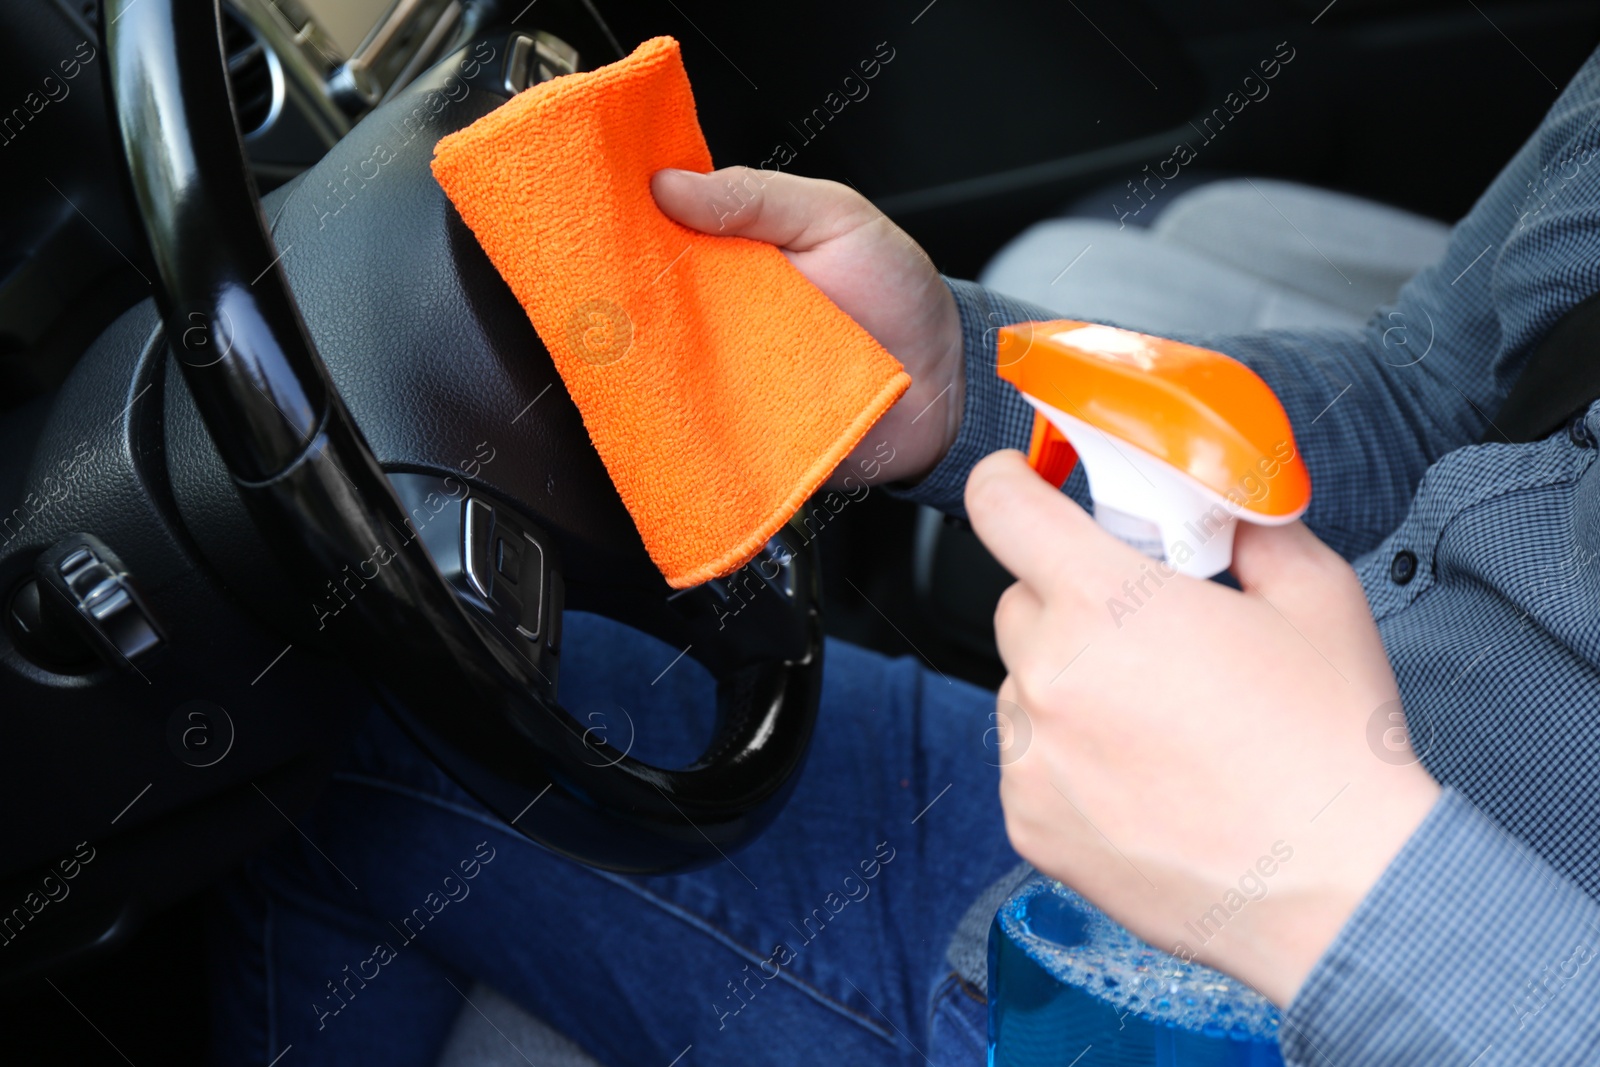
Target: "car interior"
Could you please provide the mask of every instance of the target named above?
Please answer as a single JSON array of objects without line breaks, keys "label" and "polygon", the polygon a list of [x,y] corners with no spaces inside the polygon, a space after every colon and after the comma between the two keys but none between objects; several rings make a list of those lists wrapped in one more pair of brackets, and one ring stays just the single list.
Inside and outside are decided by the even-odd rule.
[{"label": "car interior", "polygon": [[[0,1063],[201,1063],[207,1059],[206,891],[274,837],[294,833],[365,708],[378,701],[469,791],[535,841],[582,861],[622,871],[666,871],[751,840],[780,808],[805,757],[826,634],[992,688],[1003,676],[990,619],[1009,578],[962,522],[879,491],[811,512],[768,547],[773,595],[750,600],[754,622],[729,636],[714,624],[734,590],[719,580],[674,595],[654,568],[535,330],[427,170],[433,144],[531,85],[612,62],[658,34],[679,40],[713,158],[849,183],[913,236],[941,270],[1072,315],[1078,286],[1117,286],[1097,304],[1146,329],[1203,330],[1215,302],[1199,292],[1195,319],[1151,320],[1126,276],[1101,269],[1135,239],[1247,293],[1255,324],[1360,324],[1426,263],[1600,40],[1600,8],[1578,0],[1023,0],[721,6],[687,0],[6,0],[0,12],[0,471],[0,785],[9,812],[0,857]],[[562,612],[595,611],[693,649],[718,681],[719,735],[691,769],[656,768],[624,752],[598,770],[558,701]],[[588,1063],[582,1052],[485,986],[472,993],[440,1064]],[[352,573],[376,529],[402,529],[418,547]],[[688,833],[656,781],[699,815]],[[506,539],[523,546],[515,577],[504,568]],[[348,608],[364,626],[327,626]]]}]

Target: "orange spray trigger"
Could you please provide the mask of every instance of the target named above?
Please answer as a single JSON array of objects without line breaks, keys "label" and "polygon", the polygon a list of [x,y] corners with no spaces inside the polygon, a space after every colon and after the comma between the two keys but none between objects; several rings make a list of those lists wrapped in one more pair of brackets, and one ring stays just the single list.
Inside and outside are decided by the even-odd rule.
[{"label": "orange spray trigger", "polygon": [[1274,526],[1294,521],[1308,508],[1310,477],[1297,449],[1287,414],[1267,383],[1243,364],[1223,354],[1176,341],[1085,322],[1062,320],[1001,327],[997,349],[999,376],[1016,387],[1035,412],[1028,462],[1046,479],[1059,486],[1081,458],[1097,523],[1125,543],[1191,577],[1208,577],[1230,566],[1234,531],[1239,521]]},{"label": "orange spray trigger", "polygon": [[1045,414],[1035,411],[1027,462],[1042,478],[1056,488],[1061,488],[1078,462],[1078,455],[1070,442]]}]

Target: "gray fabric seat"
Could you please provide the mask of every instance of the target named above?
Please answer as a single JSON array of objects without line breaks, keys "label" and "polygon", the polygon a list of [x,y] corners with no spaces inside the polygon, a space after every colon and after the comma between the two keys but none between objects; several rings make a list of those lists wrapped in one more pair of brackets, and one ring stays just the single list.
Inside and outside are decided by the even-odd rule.
[{"label": "gray fabric seat", "polygon": [[[1172,335],[1244,332],[1272,327],[1358,327],[1395,296],[1408,277],[1444,256],[1449,226],[1374,202],[1303,185],[1267,179],[1222,178],[1194,185],[1140,214],[1150,225],[1122,227],[1101,217],[1063,217],[1038,222],[1005,246],[979,276],[987,287],[1074,317]],[[955,646],[993,657],[992,617],[996,599],[1012,580],[969,531],[945,524],[940,514],[924,507],[919,515],[913,548],[914,586],[927,614]],[[1099,210],[1107,198],[1097,198],[1086,207]]]},{"label": "gray fabric seat", "polygon": [[1350,326],[1363,324],[1378,305],[1392,299],[1407,277],[1443,256],[1450,230],[1446,224],[1361,199],[1293,183],[1262,179],[1223,179],[1180,194],[1149,228],[1120,227],[1114,222],[1083,218],[1050,219],[1036,224],[1004,247],[978,278],[985,286],[1072,316],[1091,318],[1154,332],[1231,332],[1285,326]]},{"label": "gray fabric seat", "polygon": [[585,1067],[601,1066],[573,1042],[487,986],[479,984],[472,988],[437,1063],[437,1067]]},{"label": "gray fabric seat", "polygon": [[[1358,326],[1412,274],[1443,256],[1449,232],[1447,225],[1374,203],[1305,186],[1262,179],[1224,179],[1184,192],[1147,228],[1120,228],[1114,223],[1069,217],[1039,222],[1007,245],[979,277],[984,285],[1062,313],[1158,332],[1238,331],[1279,326]],[[437,1067],[599,1067],[581,1048],[494,991],[480,984],[470,992]],[[916,545],[918,589],[950,624],[987,631],[994,601],[950,603],[938,599],[942,571],[974,572],[973,556],[985,552],[971,534],[946,526],[937,513],[924,509]],[[970,982],[983,989],[987,916],[973,912],[957,932],[948,957]],[[1021,868],[983,902],[990,912],[1027,869]]]}]

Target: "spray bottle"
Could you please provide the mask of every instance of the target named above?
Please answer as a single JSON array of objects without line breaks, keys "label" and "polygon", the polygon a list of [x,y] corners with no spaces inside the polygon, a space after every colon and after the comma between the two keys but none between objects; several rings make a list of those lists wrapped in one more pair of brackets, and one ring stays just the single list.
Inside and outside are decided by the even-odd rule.
[{"label": "spray bottle", "polygon": [[1287,415],[1270,387],[1248,367],[1221,353],[1175,341],[1101,325],[1063,320],[1002,327],[998,349],[999,375],[1016,387],[1036,412],[1028,462],[1058,488],[1081,458],[1085,467],[1097,522],[1111,534],[1183,574],[1204,579],[1229,568],[1237,521],[1279,526],[1301,517],[1310,501],[1310,479],[1297,451]]},{"label": "spray bottle", "polygon": [[[999,375],[1018,388],[1035,413],[1028,463],[1058,488],[1082,459],[1098,523],[1112,534],[1179,573],[1204,579],[1229,568],[1237,521],[1276,525],[1296,520],[1309,505],[1310,483],[1282,406],[1266,383],[1241,363],[1215,351],[1106,326],[1065,320],[1005,327],[1000,332]],[[1277,1039],[1281,1018],[1275,1007],[1252,989],[1195,961],[1192,954],[1146,946],[1070,889],[1039,875],[1001,906],[991,927],[988,959],[989,1067],[1283,1067]]]}]

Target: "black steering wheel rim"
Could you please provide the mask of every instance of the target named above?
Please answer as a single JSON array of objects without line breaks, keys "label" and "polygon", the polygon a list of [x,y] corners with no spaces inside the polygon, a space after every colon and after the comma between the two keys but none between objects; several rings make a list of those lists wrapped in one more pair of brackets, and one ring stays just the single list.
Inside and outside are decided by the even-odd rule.
[{"label": "black steering wheel rim", "polygon": [[[451,775],[527,837],[583,862],[621,871],[654,872],[710,863],[748,843],[777,815],[803,765],[820,697],[822,642],[813,544],[791,527],[775,537],[753,573],[774,592],[764,612],[748,619],[742,643],[727,636],[714,605],[729,592],[719,582],[688,592],[668,612],[621,587],[591,598],[592,608],[627,622],[683,617],[718,679],[719,722],[711,746],[690,768],[654,767],[608,745],[562,710],[540,662],[451,584],[419,536],[400,543],[347,606],[357,618],[330,637],[335,651],[371,678],[390,709]],[[407,525],[407,507],[344,402],[301,317],[249,175],[228,95],[216,6],[180,0],[105,0],[106,52],[113,101],[133,194],[159,274],[157,300],[183,381],[245,509],[295,586],[313,597],[352,560],[365,559]],[[467,500],[483,500],[537,530],[536,512],[469,484]],[[767,625],[786,635],[764,644],[750,634]],[[553,565],[544,589],[561,587]]]}]

